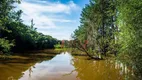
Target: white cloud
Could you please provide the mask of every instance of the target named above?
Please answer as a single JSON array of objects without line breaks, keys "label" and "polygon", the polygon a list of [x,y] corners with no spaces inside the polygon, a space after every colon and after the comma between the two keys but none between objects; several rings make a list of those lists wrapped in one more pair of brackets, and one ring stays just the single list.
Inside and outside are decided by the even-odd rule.
[{"label": "white cloud", "polygon": [[[79,6],[78,6],[72,1],[70,1],[66,4],[65,4],[58,2],[40,1],[42,0],[24,0],[21,2],[22,3],[18,5],[18,9],[21,9],[23,12],[22,18],[24,22],[25,23],[29,25],[32,18],[34,20],[35,26],[35,27],[39,29],[39,30],[37,31],[42,32],[45,34],[51,35],[52,37],[52,35],[56,37],[59,36],[55,33],[47,33],[48,31],[46,32],[40,31],[40,28],[44,29],[43,28],[47,29],[52,28],[59,28],[59,26],[55,23],[72,23],[77,21],[73,20],[65,19],[65,16],[63,15],[70,15],[73,11],[77,11],[79,8],[80,10]],[[67,36],[66,37],[67,39]],[[58,38],[59,40],[59,37]]]},{"label": "white cloud", "polygon": [[40,13],[44,12],[53,13],[70,13],[73,9],[75,9],[73,10],[78,9],[78,6],[72,1],[71,1],[67,4],[63,4],[59,2],[49,3],[48,1],[47,3],[43,5],[43,4],[39,2],[38,4],[36,3],[31,3],[24,1],[23,0],[20,6],[22,9],[28,11],[28,13],[34,13],[39,12],[37,13],[41,12]]},{"label": "white cloud", "polygon": [[57,17],[53,17],[47,16],[50,12],[52,15],[53,16],[57,16],[58,13],[65,14],[70,14],[72,10],[76,10],[80,8],[72,1],[71,1],[67,4],[63,4],[59,2],[55,2],[53,3],[45,1],[41,1],[37,0],[38,1],[35,1],[39,3],[33,3],[29,2],[26,0],[25,1],[23,0],[21,4],[17,7],[22,10],[23,10],[24,14],[23,13],[22,18],[26,24],[29,24],[31,19],[34,19],[35,24],[36,23],[35,27],[39,28],[39,27],[43,26],[44,23],[44,27],[52,28],[56,26],[54,22],[73,22],[75,21],[65,19],[62,17],[61,19],[55,18]]}]

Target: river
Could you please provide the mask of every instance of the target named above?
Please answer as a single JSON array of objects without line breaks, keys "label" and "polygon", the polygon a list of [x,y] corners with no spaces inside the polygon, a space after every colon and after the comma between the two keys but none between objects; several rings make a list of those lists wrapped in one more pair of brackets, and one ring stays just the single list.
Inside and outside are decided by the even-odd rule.
[{"label": "river", "polygon": [[71,53],[67,52],[61,52],[58,54],[53,56],[53,58],[51,57],[47,59],[42,60],[35,62],[30,61],[26,60],[27,61],[22,61],[14,62],[0,63],[0,80],[38,80],[124,80],[130,78],[130,71],[122,64],[114,60],[101,60],[97,61],[93,60],[87,60],[89,59],[85,56],[72,56]]}]

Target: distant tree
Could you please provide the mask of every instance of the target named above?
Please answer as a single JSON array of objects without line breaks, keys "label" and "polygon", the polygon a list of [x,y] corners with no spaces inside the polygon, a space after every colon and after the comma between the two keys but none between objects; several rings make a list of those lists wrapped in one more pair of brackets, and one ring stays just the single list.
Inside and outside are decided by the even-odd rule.
[{"label": "distant tree", "polygon": [[14,10],[15,6],[13,5],[16,3],[20,3],[20,0],[1,0],[0,3],[0,42],[1,40],[0,45],[0,51],[6,52],[11,51],[12,48],[12,51],[23,51],[28,50],[41,49],[50,48],[54,48],[54,45],[57,44],[58,40],[48,35],[43,35],[43,34],[36,31],[36,28],[34,28],[34,24],[35,26],[33,19],[31,21],[31,25],[29,26],[24,24],[21,18],[21,15],[23,11],[21,10],[17,10],[19,11]]}]

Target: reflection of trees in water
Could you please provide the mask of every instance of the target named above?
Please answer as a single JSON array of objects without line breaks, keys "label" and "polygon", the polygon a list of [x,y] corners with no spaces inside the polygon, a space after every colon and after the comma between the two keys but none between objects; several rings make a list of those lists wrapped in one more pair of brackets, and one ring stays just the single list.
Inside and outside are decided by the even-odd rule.
[{"label": "reflection of trees in water", "polygon": [[30,79],[33,71],[33,70],[31,69],[36,67],[34,66],[33,66],[29,68],[29,77]]},{"label": "reflection of trees in water", "polygon": [[124,70],[126,69],[122,70],[120,68],[121,65],[119,64],[115,65],[117,64],[113,61],[107,60],[93,61],[89,60],[81,59],[77,57],[75,57],[73,61],[75,63],[73,64],[76,69],[75,69],[78,73],[77,77],[81,79],[82,80],[123,80],[123,79],[125,76],[126,70]]},{"label": "reflection of trees in water", "polygon": [[[36,63],[40,63],[44,61],[50,60],[59,52],[53,52],[53,50],[49,51],[49,53],[46,49],[45,51],[39,51],[44,53],[46,53],[44,54],[48,53],[48,55],[41,55],[35,54],[31,55],[33,54],[29,52],[30,55],[22,55],[25,57],[29,57],[29,59],[25,59],[24,57],[24,59],[20,57],[12,59],[5,60],[0,62],[1,63],[0,66],[0,80],[6,80],[11,79],[9,80],[15,79],[17,80],[23,77],[25,72],[26,75],[25,71],[29,70],[29,68],[36,64]],[[29,74],[29,77],[32,73],[31,69],[29,72],[28,76]],[[32,53],[39,53],[37,52],[36,51]]]},{"label": "reflection of trees in water", "polygon": [[7,80],[17,80],[13,78],[15,77],[11,76],[7,78],[9,79]]},{"label": "reflection of trees in water", "polygon": [[119,61],[115,61],[115,68],[117,69],[121,69],[121,73],[124,74],[124,78],[127,80],[133,80],[135,77],[133,73],[133,72],[132,68],[125,65]]},{"label": "reflection of trees in water", "polygon": [[31,67],[30,69],[29,67],[29,78],[31,78],[31,73],[33,72]]},{"label": "reflection of trees in water", "polygon": [[24,74],[23,70],[24,71],[25,71],[30,67],[36,63],[32,63],[31,61],[27,62],[24,60],[15,60],[17,61],[13,60],[8,61],[10,62],[7,61],[6,63],[2,64],[0,64],[0,80],[17,80],[23,76]]}]

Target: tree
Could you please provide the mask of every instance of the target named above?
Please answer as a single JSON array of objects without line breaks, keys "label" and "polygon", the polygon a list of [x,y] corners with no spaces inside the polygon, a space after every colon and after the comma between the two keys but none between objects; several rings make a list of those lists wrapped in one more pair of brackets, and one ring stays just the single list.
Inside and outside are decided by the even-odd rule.
[{"label": "tree", "polygon": [[74,39],[79,41],[79,44],[82,45],[80,43],[84,43],[84,41],[88,40],[88,44],[86,46],[86,50],[88,54],[91,54],[91,56],[95,56],[94,55],[98,57],[102,55],[107,56],[105,55],[109,52],[112,52],[110,48],[116,43],[112,44],[108,42],[114,42],[115,40],[115,38],[114,38],[117,27],[114,22],[116,21],[116,7],[115,4],[117,3],[113,1],[115,0],[91,0],[89,5],[86,5],[86,6],[82,11],[80,22],[81,24],[77,30],[75,30],[74,35]]},{"label": "tree", "polygon": [[[133,71],[134,69],[134,74],[136,75],[138,79],[141,79],[142,77],[142,67],[141,69],[142,63],[142,53],[141,55],[142,49],[142,34],[141,36],[142,30],[142,26],[141,28],[142,22],[142,1],[140,0],[90,0],[90,4],[86,5],[86,6],[82,11],[81,18],[80,22],[81,24],[78,29],[75,30],[74,33],[73,37],[75,42],[74,46],[79,49],[87,53],[89,57],[96,56],[98,57],[100,55],[98,54],[105,55],[106,57],[107,53],[114,53],[115,55],[118,54],[119,59],[120,59],[128,66],[132,67]],[[84,49],[83,44],[87,39],[88,43]]]},{"label": "tree", "polygon": [[13,40],[10,41],[5,39],[8,37],[3,37],[3,34],[1,33],[5,32],[9,32],[7,33],[11,32],[11,31],[7,29],[6,25],[12,22],[13,18],[11,17],[13,16],[12,13],[16,13],[12,11],[14,8],[13,4],[16,3],[20,3],[20,1],[18,0],[1,0],[0,3],[0,42],[1,40],[0,47],[1,47],[0,50],[2,50],[4,52],[8,52],[13,45],[14,47]]},{"label": "tree", "polygon": [[142,64],[142,35],[141,36],[142,30],[142,1],[140,0],[119,0],[118,3],[119,1],[118,10],[119,12],[117,24],[119,25],[119,28],[121,32],[119,34],[119,43],[121,46],[119,50],[120,54],[119,54],[121,59],[123,59],[123,62],[129,66],[131,66],[134,71],[134,72],[138,79],[142,79],[142,66],[141,68]]},{"label": "tree", "polygon": [[14,4],[16,3],[20,3],[20,1],[18,0],[1,0],[0,3],[0,42],[1,40],[0,47],[0,51],[7,52],[11,50],[12,48],[12,51],[23,51],[28,50],[41,49],[50,48],[54,48],[54,45],[57,44],[58,40],[48,35],[45,35],[36,31],[36,28],[34,28],[34,24],[35,26],[33,19],[31,21],[31,25],[25,25],[22,20],[21,17],[21,15],[23,11],[21,10],[15,11],[14,8],[15,8]]}]

